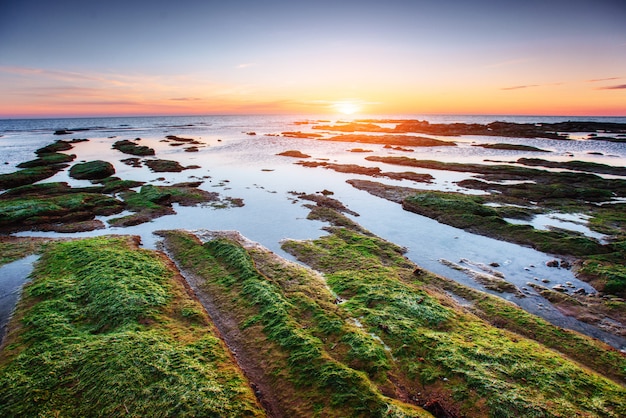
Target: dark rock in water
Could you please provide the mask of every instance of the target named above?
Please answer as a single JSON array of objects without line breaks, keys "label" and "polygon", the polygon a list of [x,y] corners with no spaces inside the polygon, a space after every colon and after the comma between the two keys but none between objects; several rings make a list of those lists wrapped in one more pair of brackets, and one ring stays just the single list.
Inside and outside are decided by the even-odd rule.
[{"label": "dark rock in water", "polygon": [[168,160],[146,160],[145,163],[153,172],[182,172],[185,168],[176,161]]},{"label": "dark rock in water", "polygon": [[558,284],[552,287],[552,289],[556,291],[565,293],[567,292],[567,288],[561,284]]},{"label": "dark rock in water", "polygon": [[571,267],[571,263],[569,261],[565,260],[561,260],[560,263],[560,267],[566,269],[570,269]]},{"label": "dark rock in water", "polygon": [[69,131],[65,129],[59,129],[61,130],[56,130],[54,133],[54,135],[66,135],[74,133],[72,132],[74,131]]},{"label": "dark rock in water", "polygon": [[586,295],[587,293],[585,289],[584,288],[580,288],[576,290],[572,293],[579,295]]},{"label": "dark rock in water", "polygon": [[281,156],[285,156],[299,158],[309,158],[312,156],[303,153],[297,150],[289,150],[278,154],[277,155]]},{"label": "dark rock in water", "polygon": [[128,158],[120,160],[123,163],[132,167],[138,168],[142,166],[141,160],[138,158]]},{"label": "dark rock in water", "polygon": [[552,259],[554,260],[550,260],[545,263],[547,267],[550,267],[555,268],[559,267],[559,263],[558,260]]},{"label": "dark rock in water", "polygon": [[115,172],[114,166],[110,163],[100,160],[97,160],[89,162],[76,164],[70,168],[69,174],[71,178],[91,180],[102,179],[112,176]]},{"label": "dark rock in water", "polygon": [[490,266],[495,268],[500,267],[500,264],[496,262],[493,262],[489,264]]},{"label": "dark rock in water", "polygon": [[298,132],[281,132],[284,137],[294,138],[309,139],[313,139],[320,138],[324,135],[319,134],[309,133],[303,133],[300,131],[296,131]]},{"label": "dark rock in water", "polygon": [[184,143],[201,144],[201,142],[191,138],[184,138],[173,135],[167,135],[166,138],[173,141]]},{"label": "dark rock in water", "polygon": [[297,196],[301,199],[312,201],[317,203],[318,206],[330,208],[336,210],[336,211],[350,214],[354,216],[359,216],[359,214],[349,209],[345,206],[339,201],[335,199],[319,194],[304,194]]},{"label": "dark rock in water", "polygon": [[540,149],[536,147],[526,145],[516,144],[498,143],[493,144],[477,144],[471,146],[477,147],[481,147],[487,149],[510,150],[520,151],[549,153],[551,151]]},{"label": "dark rock in water", "polygon": [[104,229],[105,225],[101,220],[92,220],[81,221],[66,223],[62,223],[44,224],[36,226],[32,229],[39,231],[49,232],[66,233],[86,232],[95,230]]}]

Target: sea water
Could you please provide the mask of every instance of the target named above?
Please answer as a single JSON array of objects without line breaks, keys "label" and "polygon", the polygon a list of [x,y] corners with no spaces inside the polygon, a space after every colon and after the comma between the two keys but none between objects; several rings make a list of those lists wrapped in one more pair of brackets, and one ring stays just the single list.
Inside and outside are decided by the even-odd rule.
[{"label": "sea water", "polygon": [[[475,288],[486,290],[466,275],[441,263],[441,259],[456,262],[464,258],[482,264],[497,263],[506,280],[521,288],[529,281],[549,279],[551,285],[568,282],[589,292],[595,291],[588,284],[577,280],[570,270],[549,268],[545,264],[552,256],[524,247],[469,233],[403,210],[400,205],[375,197],[346,183],[347,179],[362,179],[421,189],[483,193],[459,187],[456,182],[469,178],[473,174],[411,168],[415,172],[432,174],[433,183],[420,183],[336,172],[322,168],[308,168],[294,164],[298,159],[276,155],[287,150],[299,150],[317,160],[379,168],[383,171],[407,171],[407,167],[395,166],[365,161],[367,155],[400,155],[418,159],[489,164],[495,161],[513,161],[523,157],[562,161],[574,159],[618,166],[626,166],[626,143],[592,140],[561,140],[467,136],[453,137],[429,136],[457,143],[456,147],[413,148],[413,152],[385,149],[383,145],[347,143],[285,137],[280,134],[287,131],[322,132],[312,129],[316,121],[326,124],[336,122],[338,118],[310,115],[306,116],[214,116],[0,120],[0,173],[12,172],[20,162],[35,158],[34,151],[59,139],[88,138],[88,142],[76,143],[69,153],[77,155],[76,162],[100,159],[111,162],[122,179],[146,181],[158,185],[169,185],[181,182],[203,180],[202,189],[219,193],[221,197],[242,198],[245,206],[219,209],[207,206],[189,207],[173,206],[177,214],[160,217],[148,223],[126,228],[108,227],[102,230],[73,234],[27,231],[15,234],[21,236],[90,236],[104,234],[134,234],[140,236],[144,247],[155,249],[159,238],[152,232],[165,229],[239,230],[244,236],[289,259],[293,258],[281,250],[280,244],[283,239],[313,239],[325,234],[323,222],[307,220],[308,210],[294,193],[313,193],[326,190],[360,216],[350,216],[365,228],[390,241],[407,248],[407,256],[422,267]],[[612,336],[592,326],[562,315],[530,288],[525,299],[508,294],[500,295],[557,324],[583,332],[622,348],[626,346],[626,339]],[[115,141],[139,138],[139,144],[155,148],[157,158],[175,160],[186,166],[199,166],[179,173],[153,173],[146,167],[134,168],[119,161],[130,156],[110,148]],[[428,120],[432,123],[488,123],[496,120],[527,123],[585,120],[626,123],[626,118],[572,118],[513,116],[465,116],[379,115],[371,118],[415,119]],[[530,145],[552,152],[539,154],[531,152],[487,149],[472,145],[499,142]],[[191,138],[204,142],[198,152],[185,152],[183,147],[174,147],[163,141],[167,135]],[[63,181],[75,186],[90,186],[91,182],[71,179],[66,170],[45,181]],[[64,129],[75,132],[68,135],[54,135],[55,131]],[[357,147],[369,149],[367,153],[350,152]],[[578,231],[585,231],[580,224],[572,223]],[[568,227],[561,219],[558,227]]]}]

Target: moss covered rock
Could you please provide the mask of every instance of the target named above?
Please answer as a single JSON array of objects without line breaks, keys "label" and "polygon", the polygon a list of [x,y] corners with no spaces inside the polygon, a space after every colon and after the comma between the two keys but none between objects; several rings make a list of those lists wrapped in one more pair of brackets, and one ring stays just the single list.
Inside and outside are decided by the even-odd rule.
[{"label": "moss covered rock", "polygon": [[114,166],[108,162],[100,160],[96,160],[85,163],[76,164],[70,168],[69,176],[73,178],[80,179],[93,180],[106,178],[112,176],[115,172]]},{"label": "moss covered rock", "polygon": [[132,141],[126,140],[122,140],[114,143],[112,147],[113,148],[127,154],[141,156],[148,156],[155,155],[155,150],[147,146],[141,146]]},{"label": "moss covered rock", "polygon": [[53,165],[28,168],[11,173],[3,174],[0,175],[0,190],[9,189],[32,184],[45,179],[51,177],[64,168],[67,167],[67,164],[53,164]]}]

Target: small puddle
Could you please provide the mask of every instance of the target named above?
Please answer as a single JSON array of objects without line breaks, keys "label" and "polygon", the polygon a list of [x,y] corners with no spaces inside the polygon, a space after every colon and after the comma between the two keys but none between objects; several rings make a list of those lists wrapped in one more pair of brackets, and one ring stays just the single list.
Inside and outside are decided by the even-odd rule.
[{"label": "small puddle", "polygon": [[30,275],[33,270],[34,264],[38,259],[39,255],[32,255],[0,267],[0,345],[6,333],[6,327],[12,315],[24,284],[28,281]]}]

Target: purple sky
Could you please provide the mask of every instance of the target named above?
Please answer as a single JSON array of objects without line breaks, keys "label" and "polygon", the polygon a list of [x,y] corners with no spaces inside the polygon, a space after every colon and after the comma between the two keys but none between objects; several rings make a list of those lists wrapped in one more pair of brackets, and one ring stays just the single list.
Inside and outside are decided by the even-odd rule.
[{"label": "purple sky", "polygon": [[0,2],[0,117],[129,114],[326,112],[339,103],[350,103],[365,113],[513,113],[626,115],[626,1],[532,1],[516,2],[476,1],[227,1],[36,1],[23,0]]}]

